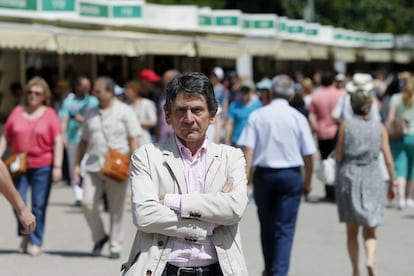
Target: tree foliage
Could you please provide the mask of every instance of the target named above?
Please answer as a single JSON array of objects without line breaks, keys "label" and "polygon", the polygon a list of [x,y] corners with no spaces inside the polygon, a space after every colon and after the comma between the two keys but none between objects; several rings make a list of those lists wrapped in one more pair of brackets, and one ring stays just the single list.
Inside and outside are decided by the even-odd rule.
[{"label": "tree foliage", "polygon": [[[314,4],[314,22],[341,28],[378,33],[384,32],[398,34],[414,33],[414,5],[413,0],[361,0],[357,1],[341,0],[313,0]],[[294,19],[303,19],[304,13],[308,0],[280,0],[276,1],[262,0],[257,0],[253,1],[249,0],[147,0],[148,3],[184,5],[208,6],[214,9],[239,9],[246,13],[275,13],[280,16],[284,16]]]},{"label": "tree foliage", "polygon": [[[325,25],[329,25],[342,28],[362,31],[366,31],[374,33],[380,33],[384,32],[397,34],[406,33],[413,33],[414,29],[414,8],[412,0],[363,0],[359,1],[339,0],[314,0],[315,13],[314,14],[314,21]],[[286,16],[290,18],[303,18],[303,10],[308,2],[305,0],[282,0],[282,6]]]}]

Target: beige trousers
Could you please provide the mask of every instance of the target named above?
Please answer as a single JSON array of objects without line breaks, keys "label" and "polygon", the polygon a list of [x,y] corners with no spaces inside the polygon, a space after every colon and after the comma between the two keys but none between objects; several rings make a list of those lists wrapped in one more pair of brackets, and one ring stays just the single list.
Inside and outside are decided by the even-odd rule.
[{"label": "beige trousers", "polygon": [[106,234],[99,207],[102,205],[102,198],[104,193],[106,194],[108,205],[110,219],[109,226],[110,248],[110,252],[121,252],[124,235],[124,217],[126,206],[126,200],[127,188],[129,179],[124,182],[117,182],[103,175],[99,172],[94,173],[90,172],[87,172],[83,180],[83,184],[84,196],[82,202],[82,207],[84,215],[92,233],[92,238],[95,243],[102,239]]}]

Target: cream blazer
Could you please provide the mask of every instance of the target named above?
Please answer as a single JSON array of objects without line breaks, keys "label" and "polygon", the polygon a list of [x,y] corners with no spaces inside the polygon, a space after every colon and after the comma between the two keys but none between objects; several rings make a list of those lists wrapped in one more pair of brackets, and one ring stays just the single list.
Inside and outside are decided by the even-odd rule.
[{"label": "cream blazer", "polygon": [[[174,135],[166,142],[158,144],[146,144],[135,151],[131,158],[132,216],[137,230],[128,261],[122,265],[124,276],[160,276],[165,267],[173,245],[174,238],[189,239],[197,243],[203,243],[207,237],[207,225],[211,223],[222,226],[215,229],[211,239],[216,249],[220,265],[224,275],[233,276],[244,276],[248,275],[241,244],[238,223],[241,219],[247,205],[247,193],[246,188],[247,182],[245,170],[245,160],[241,150],[225,145],[219,145],[207,141],[206,154],[206,166],[205,193],[201,194],[188,194],[184,172],[184,166],[179,154]],[[181,201],[181,216],[159,202],[159,199],[168,193],[182,194]],[[227,194],[221,191],[224,184],[228,178],[233,178],[233,190]]]}]

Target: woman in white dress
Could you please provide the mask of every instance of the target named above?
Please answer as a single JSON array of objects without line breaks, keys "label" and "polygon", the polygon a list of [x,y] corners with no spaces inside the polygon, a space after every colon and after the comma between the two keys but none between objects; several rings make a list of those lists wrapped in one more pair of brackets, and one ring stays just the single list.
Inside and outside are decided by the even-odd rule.
[{"label": "woman in white dress", "polygon": [[153,101],[146,98],[143,98],[140,94],[141,86],[138,81],[131,81],[125,84],[125,94],[132,108],[135,112],[138,120],[143,130],[142,136],[140,138],[140,145],[153,142],[150,133],[150,129],[156,126],[157,120],[157,114],[156,107]]}]

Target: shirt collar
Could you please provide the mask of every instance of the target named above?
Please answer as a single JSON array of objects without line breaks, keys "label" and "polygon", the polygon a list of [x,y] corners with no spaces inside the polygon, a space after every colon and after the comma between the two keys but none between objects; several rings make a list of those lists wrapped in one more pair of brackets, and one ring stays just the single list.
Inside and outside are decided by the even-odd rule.
[{"label": "shirt collar", "polygon": [[[192,160],[193,158],[191,152],[188,148],[183,145],[176,135],[175,134],[175,138],[176,144],[179,150],[180,155],[182,159],[188,159]],[[204,156],[205,152],[206,154],[207,139],[205,139],[201,147],[198,149],[194,159],[198,159]]]},{"label": "shirt collar", "polygon": [[287,99],[281,98],[276,98],[274,99],[273,99],[271,103],[272,105],[277,104],[279,105],[280,104],[288,105],[289,103]]}]

